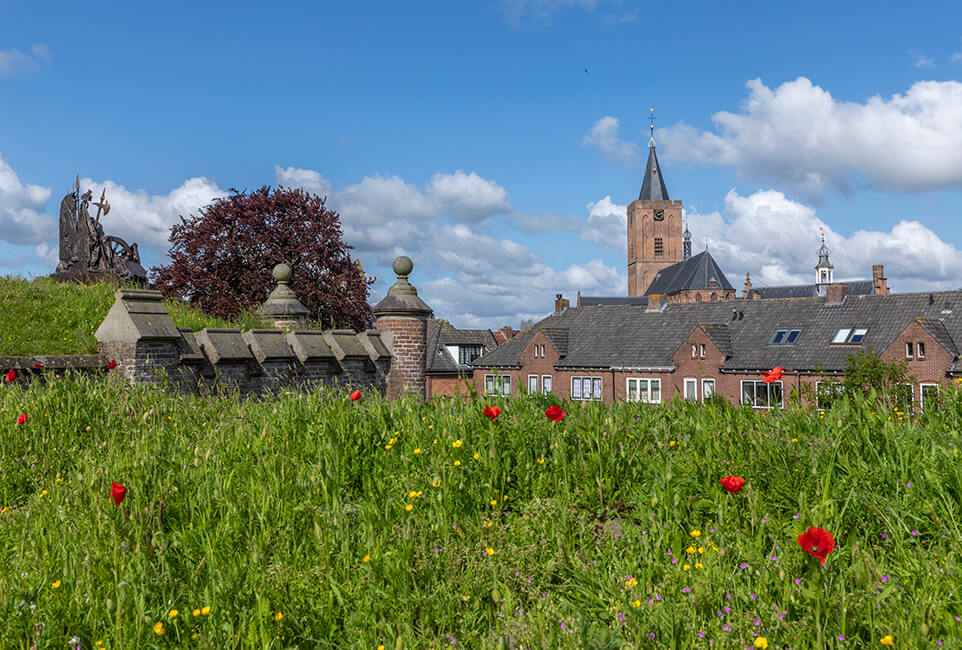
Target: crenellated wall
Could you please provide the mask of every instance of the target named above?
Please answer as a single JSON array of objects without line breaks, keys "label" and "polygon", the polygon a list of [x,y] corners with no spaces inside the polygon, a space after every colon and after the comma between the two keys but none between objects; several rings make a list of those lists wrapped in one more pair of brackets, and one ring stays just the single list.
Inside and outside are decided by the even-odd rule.
[{"label": "crenellated wall", "polygon": [[117,367],[108,376],[122,377],[133,385],[152,384],[183,392],[205,394],[223,389],[251,395],[292,388],[309,390],[323,385],[367,388],[386,394],[391,355],[376,329],[357,334],[350,330],[303,330],[259,329],[242,332],[236,329],[206,328],[197,332],[175,327],[162,302],[161,293],[152,290],[119,289],[113,306],[95,334],[101,359],[116,361]]}]

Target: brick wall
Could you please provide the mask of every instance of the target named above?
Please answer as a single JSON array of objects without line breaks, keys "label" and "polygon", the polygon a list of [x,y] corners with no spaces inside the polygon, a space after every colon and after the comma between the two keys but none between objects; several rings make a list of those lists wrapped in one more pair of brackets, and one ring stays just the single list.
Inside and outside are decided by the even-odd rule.
[{"label": "brick wall", "polygon": [[427,323],[425,319],[409,317],[390,316],[377,319],[377,330],[389,334],[392,361],[386,384],[387,399],[392,399],[406,392],[425,396],[425,375],[426,353]]}]

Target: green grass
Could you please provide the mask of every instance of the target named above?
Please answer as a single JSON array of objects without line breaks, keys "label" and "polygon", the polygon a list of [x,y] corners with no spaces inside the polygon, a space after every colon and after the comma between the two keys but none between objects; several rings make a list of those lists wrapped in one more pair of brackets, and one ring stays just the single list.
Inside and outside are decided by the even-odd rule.
[{"label": "green grass", "polygon": [[[93,354],[98,350],[94,333],[113,304],[115,287],[106,283],[87,285],[60,283],[46,277],[40,277],[31,281],[14,277],[0,277],[0,356]],[[243,329],[270,327],[269,322],[253,312],[245,312],[230,320],[212,317],[179,301],[168,300],[164,303],[177,327],[188,327],[196,331],[205,327],[231,327]],[[313,327],[316,323],[305,326]]]},{"label": "green grass", "polygon": [[[547,421],[543,396],[494,402],[504,410],[494,423],[481,415],[482,403],[398,401],[389,404],[368,392],[355,404],[341,391],[282,395],[270,401],[176,396],[79,379],[0,389],[0,517],[0,648],[64,648],[74,636],[87,648],[198,647],[406,648],[497,647],[705,648],[745,648],[763,634],[772,648],[875,647],[889,633],[898,647],[958,646],[962,637],[960,425],[962,399],[955,393],[941,412],[916,420],[883,413],[862,402],[843,403],[827,416],[791,411],[766,417],[750,410],[721,407],[569,404],[562,423]],[[823,569],[794,540],[811,525],[832,531],[838,544]],[[728,473],[746,477],[745,490],[729,496],[717,481]],[[130,487],[120,508],[109,499],[111,480]],[[31,416],[25,425],[14,424],[20,412]],[[208,616],[191,613],[210,605]]]}]

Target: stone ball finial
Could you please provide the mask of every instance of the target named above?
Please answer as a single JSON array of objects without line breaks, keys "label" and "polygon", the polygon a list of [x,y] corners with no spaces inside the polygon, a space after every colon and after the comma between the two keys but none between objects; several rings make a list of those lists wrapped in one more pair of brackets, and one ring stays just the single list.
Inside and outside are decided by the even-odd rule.
[{"label": "stone ball finial", "polygon": [[287,283],[291,276],[291,268],[285,263],[280,263],[275,265],[272,271],[273,278],[279,283]]},{"label": "stone ball finial", "polygon": [[413,271],[413,263],[411,259],[406,256],[398,256],[393,263],[393,271],[399,276],[406,277]]}]

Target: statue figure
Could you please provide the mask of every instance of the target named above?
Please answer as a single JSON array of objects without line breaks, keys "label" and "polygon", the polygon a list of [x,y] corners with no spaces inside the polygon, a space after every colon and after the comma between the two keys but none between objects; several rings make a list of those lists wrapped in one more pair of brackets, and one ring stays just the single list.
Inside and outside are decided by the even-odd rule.
[{"label": "statue figure", "polygon": [[129,245],[119,237],[105,236],[99,216],[109,214],[110,206],[103,191],[99,202],[92,203],[98,207],[96,218],[91,217],[88,210],[92,200],[92,191],[88,190],[81,194],[78,174],[73,191],[67,194],[61,202],[59,221],[60,239],[60,261],[53,277],[60,280],[89,281],[104,277],[110,277],[126,283],[147,284],[146,270],[140,264],[138,248],[136,244]]}]

